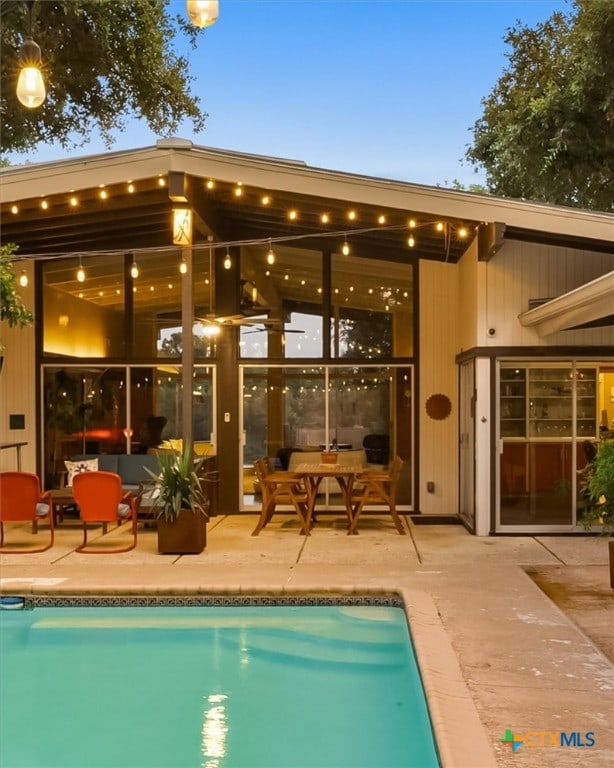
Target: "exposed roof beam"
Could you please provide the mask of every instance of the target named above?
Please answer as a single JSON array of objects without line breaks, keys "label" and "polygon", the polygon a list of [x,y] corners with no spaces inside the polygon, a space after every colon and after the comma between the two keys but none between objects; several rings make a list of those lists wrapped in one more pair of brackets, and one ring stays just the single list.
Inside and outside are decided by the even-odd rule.
[{"label": "exposed roof beam", "polygon": [[523,326],[534,328],[539,336],[545,336],[559,331],[576,327],[611,315],[614,307],[614,270],[571,291],[519,315],[520,322]]}]

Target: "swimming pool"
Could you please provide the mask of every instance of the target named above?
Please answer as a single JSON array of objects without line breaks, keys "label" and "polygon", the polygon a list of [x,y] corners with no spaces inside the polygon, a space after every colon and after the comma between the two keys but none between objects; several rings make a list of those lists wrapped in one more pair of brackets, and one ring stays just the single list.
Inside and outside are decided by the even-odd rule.
[{"label": "swimming pool", "polygon": [[360,604],[278,604],[204,604],[173,601],[160,605],[92,601],[83,607],[59,600],[54,606],[1,612],[0,764],[5,768],[84,768],[184,768],[363,768],[433,768],[439,765],[429,715],[403,609],[394,605]]}]

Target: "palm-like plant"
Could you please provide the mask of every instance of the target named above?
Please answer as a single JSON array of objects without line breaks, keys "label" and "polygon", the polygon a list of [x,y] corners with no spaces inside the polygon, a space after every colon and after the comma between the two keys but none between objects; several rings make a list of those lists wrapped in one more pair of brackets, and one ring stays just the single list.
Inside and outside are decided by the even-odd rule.
[{"label": "palm-like plant", "polygon": [[158,456],[160,470],[158,476],[147,470],[155,481],[152,508],[157,517],[163,517],[169,522],[175,521],[178,517],[181,510],[186,509],[209,519],[209,498],[203,488],[203,484],[208,478],[198,475],[204,459],[194,462],[191,450],[187,446],[182,455],[162,454]]},{"label": "palm-like plant", "polygon": [[584,511],[582,521],[585,528],[589,528],[594,524],[599,522],[602,526],[602,531],[607,534],[614,534],[614,432],[610,431],[602,435],[596,456],[588,467],[584,487],[591,502],[588,508]]}]

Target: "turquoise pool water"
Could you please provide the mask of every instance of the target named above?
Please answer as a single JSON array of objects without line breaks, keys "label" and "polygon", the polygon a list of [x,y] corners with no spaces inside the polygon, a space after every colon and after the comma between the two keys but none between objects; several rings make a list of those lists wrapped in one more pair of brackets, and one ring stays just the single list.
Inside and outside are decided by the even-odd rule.
[{"label": "turquoise pool water", "polygon": [[329,606],[40,608],[0,612],[0,766],[7,768],[430,768],[439,766],[429,716],[403,609],[394,606]]}]

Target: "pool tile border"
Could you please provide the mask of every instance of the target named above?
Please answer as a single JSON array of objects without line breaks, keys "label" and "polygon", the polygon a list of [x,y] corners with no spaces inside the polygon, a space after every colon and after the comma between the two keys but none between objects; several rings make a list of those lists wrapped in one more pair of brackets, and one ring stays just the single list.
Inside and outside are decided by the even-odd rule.
[{"label": "pool tile border", "polygon": [[379,606],[405,608],[404,600],[398,595],[350,595],[291,596],[287,595],[273,596],[249,595],[231,596],[227,595],[219,596],[215,595],[163,596],[86,596],[81,595],[67,596],[19,595],[24,601],[24,610],[40,607],[212,607],[313,606]]}]

